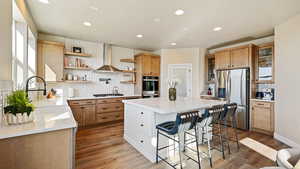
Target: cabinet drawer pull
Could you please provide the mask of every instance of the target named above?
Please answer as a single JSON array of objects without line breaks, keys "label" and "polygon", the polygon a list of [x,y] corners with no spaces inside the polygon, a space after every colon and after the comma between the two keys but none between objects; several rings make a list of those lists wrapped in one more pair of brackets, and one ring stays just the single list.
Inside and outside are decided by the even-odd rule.
[{"label": "cabinet drawer pull", "polygon": [[257,103],[257,105],[264,106],[264,104],[262,103]]},{"label": "cabinet drawer pull", "polygon": [[144,114],[142,111],[141,114]]},{"label": "cabinet drawer pull", "polygon": [[85,109],[85,107],[80,107],[81,109]]},{"label": "cabinet drawer pull", "polygon": [[114,107],[117,109],[118,109],[121,107],[119,106]]},{"label": "cabinet drawer pull", "polygon": [[145,141],[141,140],[139,141],[142,143]]},{"label": "cabinet drawer pull", "polygon": [[143,124],[139,125],[142,127],[145,125]]}]

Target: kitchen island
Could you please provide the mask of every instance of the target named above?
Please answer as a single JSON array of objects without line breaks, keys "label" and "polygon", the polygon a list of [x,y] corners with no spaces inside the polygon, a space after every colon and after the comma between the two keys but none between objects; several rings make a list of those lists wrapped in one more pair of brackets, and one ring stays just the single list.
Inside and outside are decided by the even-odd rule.
[{"label": "kitchen island", "polygon": [[[221,104],[225,104],[225,101],[204,100],[197,98],[180,98],[175,101],[169,101],[168,98],[152,98],[148,99],[122,100],[125,105],[124,130],[124,139],[135,148],[148,159],[152,162],[155,162],[156,152],[156,125],[168,121],[174,121],[177,113],[193,111],[201,111],[206,108]],[[161,146],[168,144],[168,140],[161,137],[160,142]],[[163,154],[167,154],[164,151]]]}]

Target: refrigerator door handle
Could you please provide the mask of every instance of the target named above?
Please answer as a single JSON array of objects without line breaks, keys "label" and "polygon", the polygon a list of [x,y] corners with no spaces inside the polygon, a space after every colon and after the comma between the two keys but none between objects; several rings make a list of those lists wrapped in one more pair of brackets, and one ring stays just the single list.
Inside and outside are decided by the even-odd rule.
[{"label": "refrigerator door handle", "polygon": [[227,81],[226,92],[227,90],[226,98],[228,99],[226,99],[228,104],[229,102],[230,104],[231,90],[231,73],[229,70],[227,73]]},{"label": "refrigerator door handle", "polygon": [[243,96],[243,77],[244,71],[241,71],[240,85],[240,100],[242,105],[244,105]]}]

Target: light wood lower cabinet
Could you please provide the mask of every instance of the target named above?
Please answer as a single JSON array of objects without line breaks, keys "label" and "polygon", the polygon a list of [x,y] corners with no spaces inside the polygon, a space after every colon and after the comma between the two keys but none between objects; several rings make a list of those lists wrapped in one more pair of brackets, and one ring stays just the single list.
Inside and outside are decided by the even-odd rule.
[{"label": "light wood lower cabinet", "polygon": [[3,169],[71,169],[75,168],[75,161],[74,157],[75,149],[75,129],[65,129],[61,130],[48,132],[38,134],[34,134],[16,137],[4,139],[0,139],[0,168]]},{"label": "light wood lower cabinet", "polygon": [[79,106],[75,105],[77,106],[71,106],[72,111],[75,119],[76,119],[77,122],[79,127],[85,126],[89,125],[94,124],[96,123],[95,114],[95,110],[96,106],[94,105],[83,105]]},{"label": "light wood lower cabinet", "polygon": [[122,100],[127,99],[135,99],[140,97],[129,97],[127,98],[105,98],[89,100],[73,100],[68,102],[72,110],[74,117],[77,122],[79,127],[83,127],[95,124],[99,124],[102,123],[116,121],[125,119],[124,118],[124,106],[122,102]]},{"label": "light wood lower cabinet", "polygon": [[274,131],[274,103],[268,102],[256,101],[252,101],[251,104],[251,129],[254,131],[260,132],[266,134],[273,135]]}]

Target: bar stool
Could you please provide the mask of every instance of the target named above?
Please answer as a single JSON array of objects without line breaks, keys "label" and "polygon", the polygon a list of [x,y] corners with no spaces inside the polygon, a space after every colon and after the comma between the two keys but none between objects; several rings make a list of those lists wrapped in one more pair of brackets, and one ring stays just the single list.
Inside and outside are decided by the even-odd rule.
[{"label": "bar stool", "polygon": [[[226,143],[230,155],[230,148],[229,143],[226,138],[227,138],[228,132],[227,134],[226,123],[226,119],[227,111],[224,105],[216,105],[218,106],[214,106],[211,111],[217,113],[213,113],[212,123],[211,123],[210,127],[212,127],[212,136],[218,137],[220,143],[220,147],[211,146],[213,147],[211,148],[221,152],[222,154],[223,159],[225,159],[225,152],[224,143]],[[226,128],[225,129],[225,132],[222,131],[222,127]]]},{"label": "bar stool", "polygon": [[[197,125],[196,125],[198,133],[202,132],[201,133],[202,137],[202,144],[204,144],[204,140],[207,141],[207,146],[208,150],[207,153],[200,151],[201,156],[202,156],[209,159],[210,165],[212,168],[212,160],[211,147],[209,135],[210,132],[209,128],[211,125],[213,120],[213,116],[219,117],[221,112],[222,111],[218,111],[214,108],[208,108],[210,109],[205,109],[204,115],[203,113],[202,116],[198,118]],[[185,132],[185,134],[194,136],[193,134],[189,132]],[[185,143],[186,145],[187,146],[192,143],[194,142],[193,141]],[[187,140],[185,139],[184,139],[185,141]],[[199,133],[198,136],[199,137]],[[199,140],[199,138],[197,139]],[[190,141],[189,139],[188,141]],[[205,137],[207,138],[204,138]]]},{"label": "bar stool", "polygon": [[236,103],[233,103],[225,105],[225,108],[227,112],[227,115],[229,119],[231,122],[231,127],[234,131],[235,138],[233,139],[228,136],[227,138],[229,142],[230,141],[236,142],[238,151],[240,147],[239,145],[239,141],[237,129],[237,122],[236,118],[237,108],[238,107]]},{"label": "bar stool", "polygon": [[[189,130],[194,130],[195,134],[196,137],[197,133],[197,129],[195,126],[197,123],[198,117],[198,111],[194,112],[178,113],[176,117],[176,121],[170,121],[159,124],[156,127],[157,131],[157,135],[156,156],[156,163],[158,163],[158,160],[161,159],[173,168],[175,169],[175,168],[178,164],[173,165],[164,158],[159,155],[159,151],[160,151],[173,145],[168,145],[163,147],[159,147],[159,137],[160,135],[165,136],[165,137],[178,143],[179,147],[179,151],[180,165],[181,169],[182,169],[182,165],[181,148],[182,144],[184,149],[185,145],[181,143],[179,134],[183,134],[185,132]],[[198,164],[199,169],[201,169],[200,159],[199,152],[198,143],[198,139],[199,138],[195,137],[197,150],[196,149],[198,159],[196,160],[185,154],[184,155]],[[175,138],[176,135],[178,135],[178,139]],[[174,136],[174,138],[171,137]]]}]

